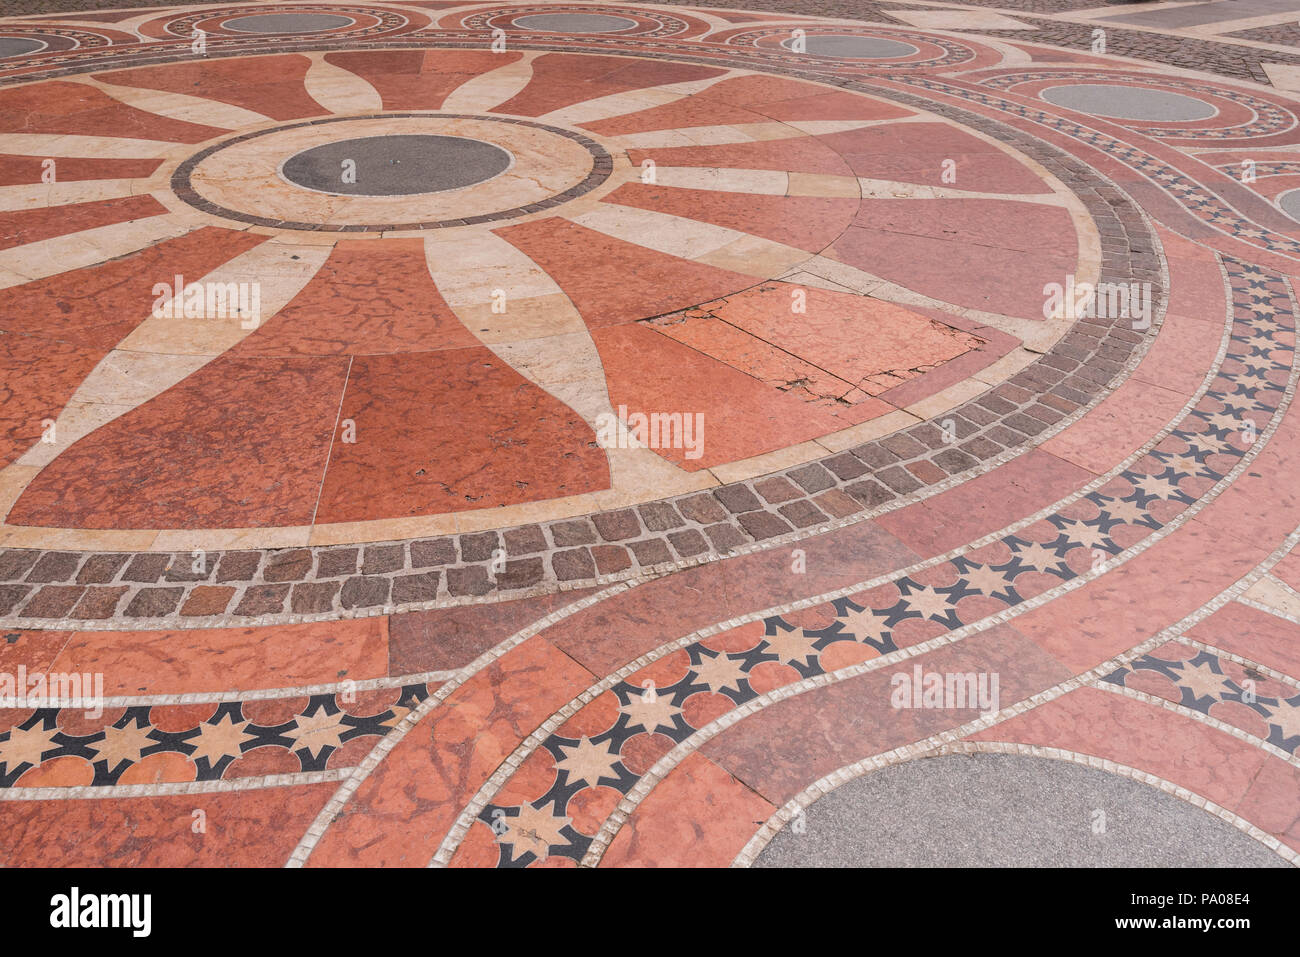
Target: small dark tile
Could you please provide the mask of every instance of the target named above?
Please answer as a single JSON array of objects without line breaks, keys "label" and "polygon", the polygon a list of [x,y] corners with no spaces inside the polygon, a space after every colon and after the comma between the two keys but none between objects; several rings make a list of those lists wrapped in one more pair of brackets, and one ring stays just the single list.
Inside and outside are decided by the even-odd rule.
[{"label": "small dark tile", "polygon": [[256,574],[261,562],[261,553],[257,551],[237,551],[223,553],[217,566],[216,582],[241,581],[245,582],[251,581]]},{"label": "small dark tile", "polygon": [[357,574],[360,549],[353,547],[341,547],[321,550],[317,554],[317,564],[315,575],[317,579],[331,578]]},{"label": "small dark tile", "polygon": [[568,581],[588,579],[595,577],[595,563],[587,548],[576,548],[568,550],[555,552],[551,557],[552,568],[558,581]]},{"label": "small dark tile", "polygon": [[732,514],[738,514],[762,508],[762,503],[750,488],[742,483],[737,483],[714,490],[713,494]]},{"label": "small dark tile", "polygon": [[399,542],[395,544],[369,545],[364,548],[361,570],[361,574],[365,576],[390,573],[403,569],[405,565],[405,546]]},{"label": "small dark tile", "polygon": [[[639,506],[638,510],[646,529],[653,532],[660,532],[682,527],[685,523],[671,504],[664,502],[657,502]],[[714,502],[715,508],[718,503]]]},{"label": "small dark tile", "polygon": [[677,499],[675,503],[682,516],[690,520],[702,524],[709,524],[724,520],[728,514],[726,510],[713,495],[704,492],[691,496]]},{"label": "small dark tile", "polygon": [[534,554],[546,550],[548,546],[545,534],[541,526],[534,524],[508,530],[503,535],[506,554],[511,557]]},{"label": "small dark tile", "polygon": [[392,602],[398,604],[433,601],[437,598],[441,572],[436,570],[427,572],[395,576],[392,582]]},{"label": "small dark tile", "polygon": [[340,602],[343,608],[373,607],[384,605],[388,600],[392,580],[383,576],[355,576],[344,581],[340,594]]},{"label": "small dark tile", "polygon": [[748,534],[753,538],[759,540],[765,539],[788,533],[792,530],[790,526],[775,514],[762,511],[758,512],[749,512],[741,515],[738,520]]},{"label": "small dark tile", "polygon": [[157,583],[164,573],[171,559],[169,554],[140,553],[133,557],[121,576],[121,580],[138,583]]},{"label": "small dark tile", "polygon": [[672,561],[673,557],[666,540],[662,538],[655,538],[634,542],[629,545],[639,565],[646,567]]},{"label": "small dark tile", "polygon": [[686,529],[667,535],[673,547],[682,558],[690,558],[709,551],[710,543],[698,529]]},{"label": "small dark tile", "polygon": [[313,558],[310,549],[302,548],[268,553],[263,570],[263,579],[268,582],[291,582],[303,580],[311,569]]},{"label": "small dark tile", "polygon": [[485,566],[476,565],[446,569],[448,590],[451,595],[458,597],[483,595],[492,590],[493,585]]},{"label": "small dark tile", "polygon": [[603,540],[608,542],[621,541],[638,537],[643,533],[635,511],[630,508],[600,513],[592,516],[592,521]]},{"label": "small dark tile", "polygon": [[413,568],[424,568],[454,563],[456,559],[454,541],[450,538],[438,538],[414,541],[410,545],[411,564]]},{"label": "small dark tile", "polygon": [[127,562],[130,556],[125,554],[118,553],[92,554],[82,566],[77,575],[77,582],[85,584],[102,584],[110,582],[116,577],[117,573]]},{"label": "small dark tile", "polygon": [[562,548],[593,544],[598,540],[594,527],[587,520],[572,520],[552,523],[549,527],[553,541],[556,547]]},{"label": "small dark tile", "polygon": [[460,559],[462,563],[489,561],[493,558],[494,551],[500,547],[500,540],[497,531],[487,531],[470,534],[463,534],[459,536]]},{"label": "small dark tile", "polygon": [[183,587],[142,588],[131,598],[124,612],[127,617],[166,617],[176,610],[185,591]]},{"label": "small dark tile", "polygon": [[67,582],[71,581],[81,561],[81,554],[68,552],[44,552],[24,580],[36,584],[44,583]]},{"label": "small dark tile", "polygon": [[333,611],[333,598],[340,591],[341,583],[337,581],[315,581],[311,582],[300,582],[293,585],[290,597],[290,610],[296,614],[323,614]]}]

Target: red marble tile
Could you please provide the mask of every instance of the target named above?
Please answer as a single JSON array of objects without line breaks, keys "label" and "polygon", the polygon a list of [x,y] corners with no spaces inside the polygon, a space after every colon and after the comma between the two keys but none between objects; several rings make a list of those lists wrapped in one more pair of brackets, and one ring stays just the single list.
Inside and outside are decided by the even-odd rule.
[{"label": "red marble tile", "polygon": [[655,787],[619,831],[600,862],[602,867],[727,867],[752,836],[776,809],[713,762],[697,753],[689,756]]},{"label": "red marble tile", "polygon": [[164,631],[78,632],[62,647],[51,671],[103,673],[106,695],[181,694],[290,687],[383,677],[387,674],[388,642],[386,617],[370,617],[350,620],[242,628],[193,629]]},{"label": "red marble tile", "polygon": [[804,289],[804,313],[792,314],[792,294],[799,286],[773,281],[732,296],[715,313],[729,323],[773,343],[873,395],[918,374],[916,370],[941,365],[980,345],[975,337],[919,312],[882,300],[813,287]]},{"label": "red marble tile", "polygon": [[923,656],[781,700],[736,723],[702,745],[699,752],[742,781],[773,805],[780,806],[818,779],[846,765],[964,724],[979,716],[978,708],[895,708],[896,674],[912,679],[918,665],[923,673],[988,675],[986,687],[991,690],[991,675],[997,674],[998,706],[1004,707],[1063,681],[1071,673],[1009,625],[1000,625]]},{"label": "red marble tile", "polygon": [[828,251],[834,258],[938,300],[969,308],[1032,319],[1043,319],[1043,286],[1051,281],[1061,283],[1078,268],[1072,229],[1061,237],[1071,244],[1068,252],[1061,252],[1060,241],[1033,251],[1004,248],[885,229],[850,226]]},{"label": "red marble tile", "polygon": [[531,77],[527,86],[512,98],[493,108],[491,112],[527,116],[537,116],[584,101],[630,90],[702,79],[720,75],[724,71],[718,68],[612,56],[585,55],[577,56],[547,52],[533,60]]},{"label": "red marble tile", "polygon": [[590,588],[508,601],[397,614],[389,617],[389,675],[401,675],[427,671],[458,669],[467,665],[485,651],[549,614],[580,600],[592,592]]},{"label": "red marble tile", "polygon": [[217,358],[159,396],[116,419],[72,445],[31,482],[9,514],[10,523],[91,528],[188,528],[307,524],[312,521],[349,361],[331,357],[271,359],[226,356]]},{"label": "red marble tile", "polygon": [[[1016,618],[1016,628],[1073,669],[1082,672],[1134,646],[1191,613],[1249,571],[1268,551],[1267,545],[1252,546],[1194,520],[1133,559],[1084,586]],[[1134,595],[1143,596],[1140,607],[1135,607]]]},{"label": "red marble tile", "polygon": [[150,195],[141,195],[98,201],[22,210],[0,213],[0,250],[84,230],[140,219],[167,213],[166,208]]},{"label": "red marble tile", "polygon": [[1296,589],[1300,591],[1300,549],[1292,551],[1282,558],[1273,568],[1271,574]]},{"label": "red marble tile", "polygon": [[574,412],[524,378],[484,347],[358,358],[352,362],[339,419],[356,423],[356,442],[335,441],[315,518],[319,522],[344,522],[484,508],[584,493],[609,487],[608,465],[589,426]]},{"label": "red marble tile", "polygon": [[642,132],[700,126],[753,124],[778,120],[806,121],[813,120],[882,120],[911,115],[909,111],[894,105],[842,91],[829,91],[796,81],[760,76],[745,76],[720,81],[693,95],[660,106],[580,125],[600,135],[613,136]]},{"label": "red marble tile", "polygon": [[0,802],[0,863],[12,867],[138,867],[225,866],[279,867],[284,865],[302,833],[337,787],[332,781],[319,784],[245,791],[142,798]]},{"label": "red marble tile", "polygon": [[91,267],[63,273],[0,290],[0,330],[65,340],[83,347],[95,347],[106,353],[148,316],[156,297],[152,291],[156,283],[172,283],[177,273],[192,282],[231,259],[265,241],[265,237],[241,231],[204,227]]},{"label": "red marble tile", "polygon": [[[56,182],[63,182],[106,179],[124,179],[147,178],[162,164],[162,159],[129,159],[66,157],[53,157]],[[47,157],[7,154],[0,154],[0,186],[41,183]]]},{"label": "red marble tile", "polygon": [[[771,119],[796,122],[862,120],[873,121],[906,117],[915,115],[912,111],[889,102],[877,100],[845,91],[827,91],[823,87],[821,91],[764,103],[761,111]],[[758,80],[757,76],[743,79]]]},{"label": "red marble tile", "polygon": [[1300,769],[1271,756],[1266,758],[1257,776],[1250,780],[1248,789],[1234,810],[1242,817],[1281,840],[1293,849],[1300,849]]},{"label": "red marble tile", "polygon": [[[1248,468],[1225,490],[1198,515],[1196,521],[1268,551],[1280,546],[1288,533],[1300,524],[1300,484],[1294,480],[1300,468],[1300,412],[1293,404],[1288,410],[1282,426],[1278,428]],[[1262,429],[1264,416],[1256,425]]]},{"label": "red marble tile", "polygon": [[1151,704],[1112,693],[1084,687],[1002,723],[972,735],[971,740],[1019,743],[1059,748],[1106,759],[1150,773],[1184,787],[1233,811],[1239,806],[1251,782],[1272,759],[1252,745],[1199,722]]},{"label": "red marble tile", "polygon": [[232,351],[238,355],[374,355],[477,346],[479,341],[466,329],[438,293],[427,267],[422,239],[381,239],[377,240],[343,240],[336,245],[325,264],[300,293]]},{"label": "red marble tile", "polygon": [[1042,451],[1072,463],[1097,475],[1104,474],[1121,463],[1179,415],[1187,400],[1187,396],[1140,379],[1130,378],[1082,417],[1039,447]]},{"label": "red marble tile", "polygon": [[28,673],[47,672],[58,654],[74,634],[69,631],[26,630],[6,627],[0,634],[0,673],[15,675],[20,666],[25,668]]},{"label": "red marble tile", "polygon": [[1222,270],[1213,251],[1157,226],[1157,233],[1166,258],[1170,281],[1168,311],[1175,314],[1190,316],[1212,322],[1221,327],[1227,306]]},{"label": "red marble tile", "polygon": [[759,236],[812,252],[818,252],[836,238],[849,223],[858,207],[858,199],[746,194],[739,203],[737,194],[711,190],[676,188],[638,183],[625,184],[605,197],[605,201],[684,217]]},{"label": "red marble tile", "polygon": [[304,82],[312,61],[301,53],[258,57],[254,62],[242,57],[165,64],[99,74],[104,82],[202,97],[237,106],[280,120],[323,115],[328,112],[307,93]]},{"label": "red marble tile", "polygon": [[1266,612],[1234,602],[1230,602],[1188,631],[1187,637],[1238,655],[1290,676],[1300,676],[1300,627]]},{"label": "red marble tile", "polygon": [[[995,146],[949,124],[918,122],[902,124],[888,124],[820,136],[819,140],[843,156],[855,176],[990,193],[1025,194],[1048,194],[1051,188],[1033,171]],[[952,170],[956,178],[943,179],[947,170]],[[950,159],[956,167],[945,165]]]},{"label": "red marble tile", "polygon": [[[755,378],[771,388],[811,405],[817,412],[840,420],[840,427],[856,424],[892,411],[894,407],[873,398],[870,393],[879,389],[869,382],[863,388],[822,368],[781,346],[739,327],[731,322],[732,303],[763,291],[786,293],[781,284],[765,284],[724,300],[704,304],[694,309],[651,320],[646,326],[699,353]],[[781,298],[767,295],[770,307],[790,312],[789,294]]]},{"label": "red marble tile", "polygon": [[[862,522],[798,542],[803,572],[795,572],[794,546],[739,556],[689,569],[614,595],[553,625],[544,636],[593,672],[604,676],[639,656],[702,627],[799,599],[846,587],[911,563],[914,556],[874,523]],[[763,627],[759,622],[739,628],[736,648],[724,636],[715,636],[705,643],[714,650],[743,650],[756,644]],[[659,610],[665,606],[675,609],[669,620]]]},{"label": "red marble tile", "polygon": [[1202,384],[1206,376],[1212,369],[1223,330],[1223,319],[1216,320],[1194,318],[1168,311],[1153,344],[1133,374],[1132,378],[1190,397]]},{"label": "red marble tile", "polygon": [[309,866],[423,866],[430,860],[458,814],[516,745],[567,701],[594,682],[595,677],[541,638],[532,638],[471,678],[411,731],[361,785],[345,811],[325,833],[308,862]]},{"label": "red marble tile", "polygon": [[769,119],[758,112],[709,96],[709,92],[718,86],[732,81],[722,81],[712,87],[694,95],[680,98],[662,105],[578,125],[600,136],[618,136],[644,132],[704,126],[750,124],[765,122]]},{"label": "red marble tile", "polygon": [[371,84],[381,95],[384,111],[438,110],[449,94],[474,76],[517,62],[523,54],[517,52],[481,50],[414,50],[361,50],[326,53],[326,61],[356,74]]},{"label": "red marble tile", "polygon": [[592,335],[602,359],[612,405],[616,408],[624,406],[632,413],[677,412],[693,417],[703,415],[704,430],[693,432],[690,446],[682,439],[678,448],[655,447],[656,454],[690,471],[779,449],[843,428],[847,423],[805,402],[724,363],[689,348],[639,323],[595,330]]},{"label": "red marble tile", "polygon": [[[1010,200],[984,199],[862,199],[853,225],[892,233],[1028,252],[1048,251],[1072,259],[1077,256],[1077,243],[1069,214],[1062,208]],[[1062,274],[1057,281],[1064,283],[1066,277]],[[1041,297],[1041,286],[1035,292]]]},{"label": "red marble tile", "polygon": [[645,159],[651,159],[658,167],[708,167],[774,170],[845,176],[853,175],[851,170],[840,156],[816,137],[805,136],[788,139],[718,145],[663,148],[650,150],[634,149],[627,151],[632,166],[640,167]]},{"label": "red marble tile", "polygon": [[0,333],[0,406],[0,467],[11,463],[42,439],[45,422],[55,420],[68,399],[103,356],[103,350],[30,335]]},{"label": "red marble tile", "polygon": [[222,128],[185,122],[131,107],[86,84],[60,81],[51,81],[8,88],[0,92],[0,127],[30,133],[96,135],[186,143],[197,143],[224,133]]},{"label": "red marble tile", "polygon": [[[549,218],[493,230],[544,268],[575,305],[591,329],[664,313],[713,299],[756,284],[752,277],[686,260],[618,239],[560,218]],[[609,282],[610,275],[620,276],[618,284]]]}]

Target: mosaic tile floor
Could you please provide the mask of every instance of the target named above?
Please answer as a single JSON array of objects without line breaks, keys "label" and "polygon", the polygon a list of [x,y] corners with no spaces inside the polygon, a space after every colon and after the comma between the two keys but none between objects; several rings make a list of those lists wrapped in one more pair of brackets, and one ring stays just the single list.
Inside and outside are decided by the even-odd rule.
[{"label": "mosaic tile floor", "polygon": [[[873,3],[856,12],[593,3],[306,2],[12,13],[0,28],[0,865],[517,866],[1056,863],[1295,864],[1300,845],[1300,432],[1293,406],[1300,242],[1300,66],[1275,3],[1204,17],[1175,8]],[[1023,840],[991,842],[952,802],[987,778]],[[915,809],[899,844],[861,841],[888,802]],[[1210,50],[1196,71],[1161,60],[1159,43],[1177,37]]]}]

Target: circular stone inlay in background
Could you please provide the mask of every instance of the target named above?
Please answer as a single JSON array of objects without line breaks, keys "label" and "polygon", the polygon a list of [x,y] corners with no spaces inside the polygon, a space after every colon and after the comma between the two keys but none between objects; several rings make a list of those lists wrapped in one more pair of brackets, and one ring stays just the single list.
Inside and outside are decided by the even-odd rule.
[{"label": "circular stone inlay in background", "polygon": [[974,754],[919,759],[873,772],[844,784],[806,808],[803,834],[787,825],[757,857],[756,866],[1025,867],[1066,866],[1185,867],[1191,866],[1286,867],[1282,858],[1240,830],[1197,807],[1145,783],[1065,761],[1005,754]]},{"label": "circular stone inlay in background", "polygon": [[288,14],[264,14],[247,16],[225,21],[223,26],[231,30],[248,33],[271,34],[319,33],[351,25],[356,22],[351,18],[332,14],[286,13]]},{"label": "circular stone inlay in background", "polygon": [[629,18],[600,14],[574,13],[559,13],[555,14],[538,14],[516,18],[513,22],[514,28],[556,33],[613,33],[636,27],[638,22]]},{"label": "circular stone inlay in background", "polygon": [[1042,91],[1041,97],[1053,104],[1093,115],[1124,120],[1163,122],[1177,122],[1209,119],[1218,112],[1213,105],[1190,96],[1167,91],[1102,84],[1078,84],[1053,87]]},{"label": "circular stone inlay in background", "polygon": [[[513,158],[509,152],[493,144],[474,139],[451,136],[420,134],[399,134],[348,139],[305,150],[286,160],[281,169],[283,177],[294,184],[317,191],[343,195],[374,196],[393,196],[431,193],[462,188],[488,180],[510,167]],[[343,180],[344,165],[349,159],[355,164],[355,182],[349,183]]]},{"label": "circular stone inlay in background", "polygon": [[[805,52],[812,55],[851,59],[889,59],[915,55],[920,50],[911,44],[883,38],[845,35],[810,35],[805,38]],[[792,38],[782,41],[781,45],[790,49],[793,42]]]},{"label": "circular stone inlay in background", "polygon": [[30,38],[12,37],[0,37],[0,58],[7,58],[37,51],[47,46],[44,42]]},{"label": "circular stone inlay in background", "polygon": [[1300,189],[1294,189],[1280,196],[1277,201],[1281,210],[1293,219],[1300,222]]}]

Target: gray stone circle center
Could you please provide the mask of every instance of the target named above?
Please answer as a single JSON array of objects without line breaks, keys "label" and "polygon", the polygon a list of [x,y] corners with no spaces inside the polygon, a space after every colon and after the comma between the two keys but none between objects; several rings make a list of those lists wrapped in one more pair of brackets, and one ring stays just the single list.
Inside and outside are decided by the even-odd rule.
[{"label": "gray stone circle center", "polygon": [[1153,122],[1182,122],[1208,119],[1216,114],[1216,108],[1209,103],[1191,96],[1162,90],[1106,84],[1074,84],[1048,88],[1039,95],[1052,104],[1092,115],[1123,120]]},{"label": "gray stone circle center", "polygon": [[38,51],[47,45],[43,42],[32,38],[16,37],[0,37],[0,59],[13,57]]},{"label": "gray stone circle center", "polygon": [[430,134],[392,134],[347,139],[306,149],[288,158],[281,166],[281,174],[288,182],[315,191],[341,195],[368,196],[394,196],[424,194],[458,189],[484,182],[507,170],[514,163],[511,154],[497,145],[472,138]]},{"label": "gray stone circle center", "polygon": [[512,22],[515,28],[555,33],[581,33],[588,34],[621,32],[638,26],[637,21],[630,18],[601,14],[577,13],[532,14],[517,18]]},{"label": "gray stone circle center", "polygon": [[[920,49],[911,44],[886,38],[845,35],[824,35],[812,34],[804,37],[804,52],[811,55],[845,59],[890,59],[916,55]],[[781,45],[787,49],[793,49],[793,37],[782,41]]]},{"label": "gray stone circle center", "polygon": [[241,17],[225,21],[223,27],[241,33],[274,34],[320,33],[351,25],[357,21],[349,17],[332,14],[300,13],[286,13],[282,14],[258,14]]}]

